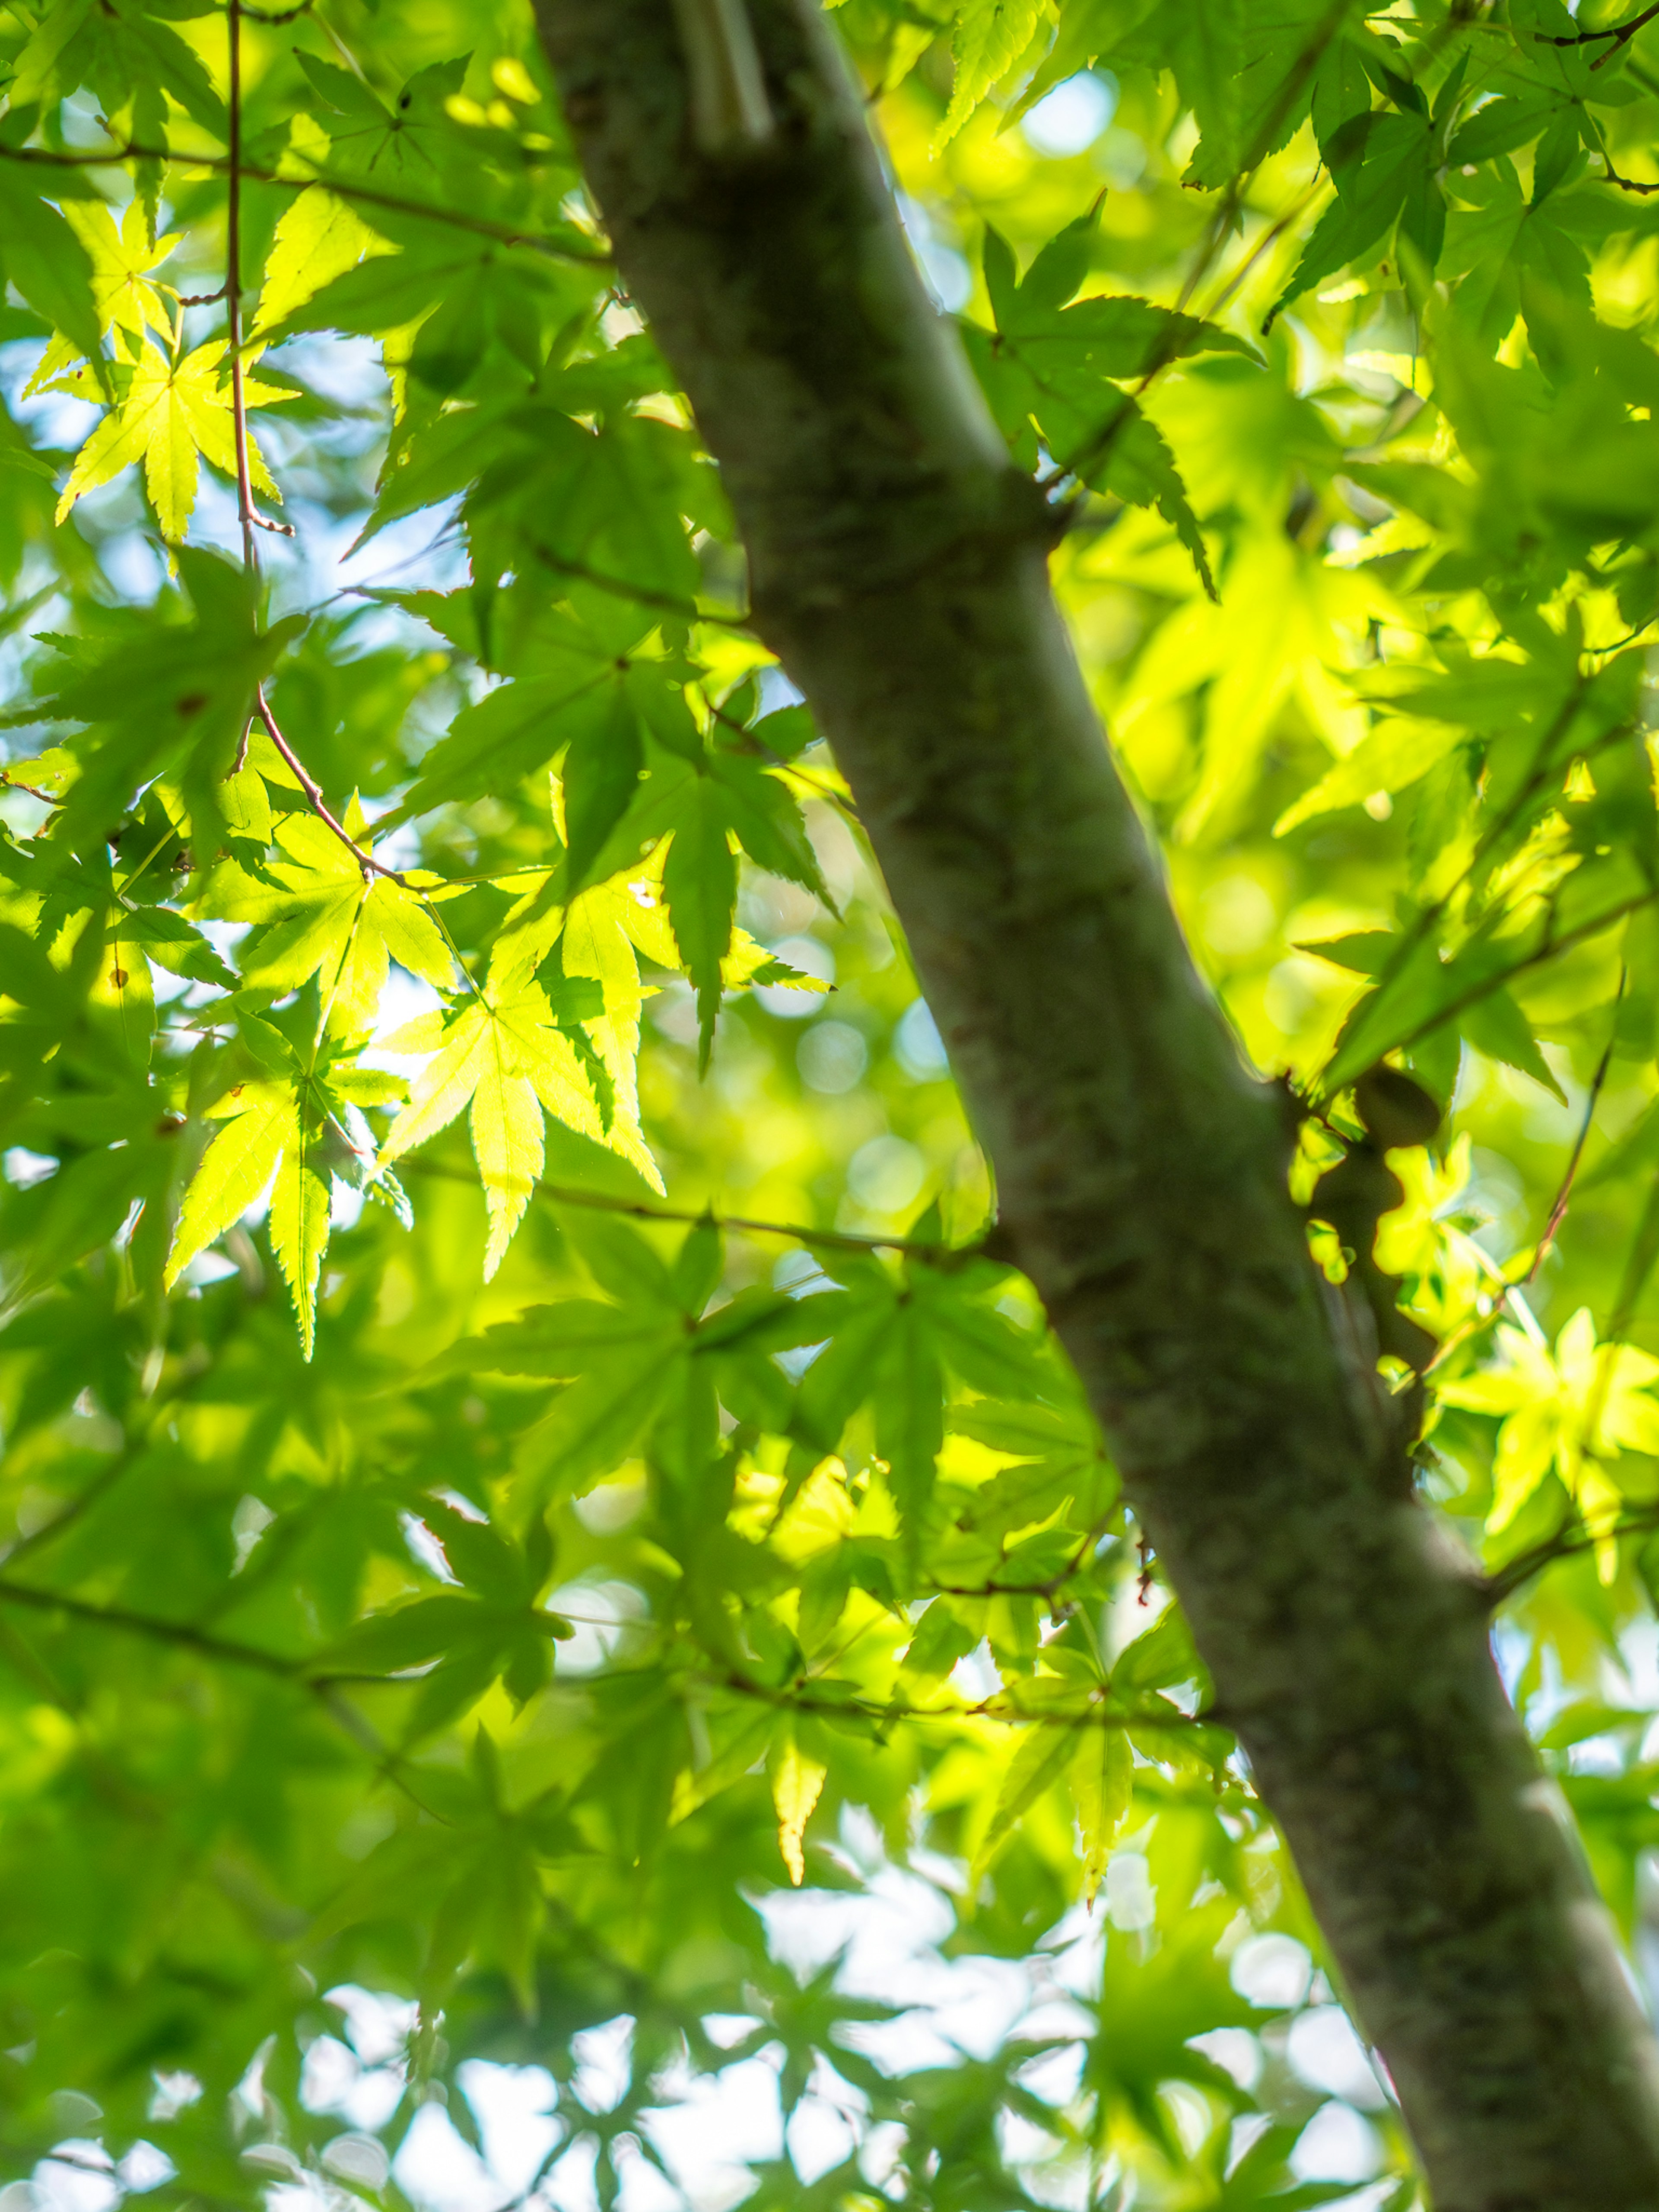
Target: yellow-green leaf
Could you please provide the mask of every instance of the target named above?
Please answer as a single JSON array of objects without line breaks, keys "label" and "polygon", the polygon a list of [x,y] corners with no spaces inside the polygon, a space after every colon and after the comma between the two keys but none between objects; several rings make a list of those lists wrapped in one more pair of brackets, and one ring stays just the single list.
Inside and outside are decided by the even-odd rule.
[{"label": "yellow-green leaf", "polygon": [[1083,1893],[1085,1904],[1091,1905],[1101,1885],[1113,1841],[1129,1808],[1133,1785],[1133,1756],[1124,1729],[1113,1726],[1084,1730],[1073,1760],[1072,1777],[1083,1850]]},{"label": "yellow-green leaf", "polygon": [[964,125],[974,107],[1024,52],[1045,11],[1042,0],[970,0],[963,9],[954,40],[955,81],[951,102],[937,135],[937,144],[942,146]]},{"label": "yellow-green leaf", "polygon": [[792,1729],[786,1738],[773,1771],[773,1796],[778,1820],[779,1849],[793,1884],[799,1888],[804,1881],[805,1865],[803,1843],[805,1827],[818,1800],[827,1772],[824,1764],[802,1751]]},{"label": "yellow-green leaf", "polygon": [[210,1144],[185,1195],[167,1265],[164,1281],[170,1287],[189,1261],[233,1224],[261,1196],[286,1147],[296,1137],[298,1116],[293,1086],[276,1081],[259,1081],[240,1085],[218,1109],[234,1115]]},{"label": "yellow-green leaf", "polygon": [[1067,1759],[1073,1756],[1077,1745],[1076,1730],[1060,1725],[1036,1724],[1023,1740],[1009,1765],[989,1823],[974,1858],[975,1875],[984,1870],[1030,1808],[1059,1776]]},{"label": "yellow-green leaf", "polygon": [[321,1261],[329,1239],[331,1189],[319,1134],[307,1127],[304,1114],[295,1114],[294,1128],[272,1186],[269,1224],[271,1247],[293,1297],[305,1359],[311,1359],[314,1341],[316,1291]]},{"label": "yellow-green leaf", "polygon": [[381,1156],[389,1162],[436,1134],[471,1103],[471,1129],[489,1211],[490,1234],[485,1264],[486,1279],[494,1275],[543,1165],[542,1109],[595,1141],[604,1141],[597,1102],[570,1041],[556,1030],[545,996],[534,983],[501,990],[493,981],[463,1004],[434,1060],[414,1082],[409,1103],[392,1125]]},{"label": "yellow-green leaf", "polygon": [[[97,425],[78,453],[58,503],[56,518],[61,524],[81,495],[111,480],[130,465],[143,461],[149,495],[164,537],[173,543],[182,539],[196,501],[199,454],[234,478],[237,465],[229,381],[221,367],[228,348],[220,339],[198,349],[175,366],[154,343],[141,343],[126,395]],[[248,454],[252,481],[268,496],[277,497],[276,488],[256,447],[250,439]],[[249,379],[245,380],[246,404],[252,409],[294,396]]]},{"label": "yellow-green leaf", "polygon": [[485,1281],[492,1279],[524,1212],[544,1166],[544,1147],[542,1103],[532,1082],[514,1069],[511,1044],[499,1023],[487,1028],[483,1040],[483,1072],[471,1099],[470,1119],[473,1146],[484,1191],[489,1225],[483,1270]]},{"label": "yellow-green leaf", "polygon": [[1460,730],[1449,724],[1402,719],[1389,721],[1332,767],[1320,781],[1282,813],[1273,827],[1274,836],[1282,836],[1307,820],[1364,802],[1379,792],[1393,794],[1408,787],[1443,757],[1460,738]]},{"label": "yellow-green leaf", "polygon": [[366,224],[348,204],[317,185],[301,192],[278,222],[264,268],[264,282],[252,327],[257,331],[268,331],[329,283],[366,258],[396,252],[396,247]]}]

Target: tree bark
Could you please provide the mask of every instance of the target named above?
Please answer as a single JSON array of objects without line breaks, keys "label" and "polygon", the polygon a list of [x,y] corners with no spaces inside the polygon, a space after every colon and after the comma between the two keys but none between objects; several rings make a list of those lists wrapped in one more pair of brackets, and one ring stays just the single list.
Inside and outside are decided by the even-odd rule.
[{"label": "tree bark", "polygon": [[1004,1235],[1043,1298],[1110,1437],[1128,1496],[1170,1576],[1263,1796],[1284,1831],[1361,2025],[1386,2062],[1439,2212],[1652,2212],[1659,2204],[1659,2061],[1559,1792],[1540,1773],[1496,1675],[1476,1578],[1426,1513],[1401,1497],[1398,1440],[1314,1267],[1287,1189],[1284,1101],[1245,1069],[1187,953],[1156,861],[1112,763],[1047,583],[1052,515],[1007,456],[949,326],[932,310],[907,247],[851,81],[815,1],[538,0],[539,21],[577,146],[627,283],[686,391],[730,493],[749,556],[755,623],[810,701],[849,781],[996,1178]]}]

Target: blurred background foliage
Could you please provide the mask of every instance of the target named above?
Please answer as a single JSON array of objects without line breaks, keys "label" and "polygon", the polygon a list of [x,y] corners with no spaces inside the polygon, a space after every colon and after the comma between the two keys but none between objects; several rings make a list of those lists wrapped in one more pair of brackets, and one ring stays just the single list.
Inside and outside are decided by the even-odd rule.
[{"label": "blurred background foliage", "polygon": [[[240,239],[256,439],[291,530],[242,559],[225,327],[228,27],[208,0],[16,0],[0,14],[0,379],[4,707],[0,1574],[0,2149],[9,2212],[101,2212],[127,2194],[179,2203],[655,2206],[1411,2206],[1415,2195],[1387,2087],[1342,2009],[1288,1863],[1225,1734],[1201,1722],[1202,1674],[1028,1287],[975,1249],[992,1188],[847,795],[786,679],[744,627],[742,557],[670,382],[602,261],[528,14],[515,0],[331,0],[242,30]],[[1308,1100],[1297,1197],[1354,1133],[1341,1086],[1392,1050],[1449,1109],[1435,1147],[1405,1151],[1377,1258],[1439,1342],[1419,1489],[1493,1573],[1499,1659],[1649,1984],[1659,1967],[1656,1790],[1659,1048],[1647,641],[1659,608],[1654,238],[1659,115],[1659,29],[1576,47],[1623,17],[1607,6],[1235,8],[1218,0],[845,0],[836,18],[868,86],[918,261],[1022,458],[1073,506],[1054,583],[1193,945],[1249,1059]],[[432,1054],[506,978],[537,996],[492,1125],[441,1119]],[[392,869],[381,967],[359,961],[369,882],[251,714],[253,683],[336,821]],[[1190,347],[1166,319],[1064,336],[1073,292],[1211,317]],[[291,1118],[237,1172],[202,1168],[246,1095]],[[1065,358],[1035,404],[1010,366],[1029,340]],[[613,933],[608,968],[573,953],[578,912]],[[617,720],[560,720],[601,681]]]}]

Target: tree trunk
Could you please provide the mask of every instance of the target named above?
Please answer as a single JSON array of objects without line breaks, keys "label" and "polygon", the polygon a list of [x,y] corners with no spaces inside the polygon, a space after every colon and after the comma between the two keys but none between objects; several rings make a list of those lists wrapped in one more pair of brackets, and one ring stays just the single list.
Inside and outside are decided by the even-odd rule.
[{"label": "tree trunk", "polygon": [[756,625],[808,697],[850,783],[996,1179],[1008,1249],[1037,1287],[1106,1427],[1131,1501],[1172,1581],[1263,1797],[1284,1830],[1363,2028],[1386,2061],[1439,2212],[1652,2212],[1659,2204],[1659,2062],[1558,1790],[1540,1772],[1495,1674],[1476,1577],[1403,1490],[1385,1411],[1314,1269],[1285,1182],[1289,1143],[1282,1097],[1246,1070],[1187,953],[1155,860],[1109,755],[1046,581],[1052,516],[1007,457],[949,327],[930,307],[905,243],[851,82],[814,1],[538,0],[540,22],[578,148],[626,281],[690,397],[747,545]]}]

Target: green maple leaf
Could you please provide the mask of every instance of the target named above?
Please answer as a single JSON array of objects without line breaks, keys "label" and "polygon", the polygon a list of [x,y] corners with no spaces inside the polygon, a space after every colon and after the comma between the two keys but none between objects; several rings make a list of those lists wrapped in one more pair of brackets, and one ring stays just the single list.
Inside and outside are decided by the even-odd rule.
[{"label": "green maple leaf", "polygon": [[[203,345],[175,364],[153,343],[134,341],[136,356],[126,392],[90,434],[77,455],[56,510],[60,525],[82,495],[110,481],[130,465],[142,461],[149,495],[164,538],[181,540],[195,506],[200,455],[233,478],[238,471],[228,374],[222,367],[228,347],[222,338]],[[243,387],[249,409],[269,405],[295,396],[285,390],[246,378]],[[248,441],[249,471],[254,486],[273,500],[281,496],[256,445]]]},{"label": "green maple leaf", "polygon": [[367,259],[393,254],[395,247],[370,228],[349,205],[318,185],[301,192],[278,222],[264,266],[263,284],[252,326],[257,332],[269,331],[334,280]]},{"label": "green maple leaf", "polygon": [[[135,198],[124,210],[118,229],[110,209],[97,202],[70,202],[64,211],[66,222],[79,238],[91,263],[93,295],[100,328],[106,333],[118,326],[141,341],[148,330],[171,339],[173,321],[160,292],[149,280],[150,272],[168,258],[180,240],[180,233],[167,234],[151,243],[142,201]],[[60,331],[48,346],[26,389],[26,395],[43,389],[82,356],[74,337]]]},{"label": "green maple leaf", "polygon": [[307,1070],[278,1048],[293,1065],[280,1073],[240,1084],[208,1109],[208,1117],[225,1124],[210,1145],[185,1196],[163,1278],[170,1288],[191,1261],[236,1222],[270,1188],[269,1231],[272,1249],[292,1294],[305,1358],[310,1360],[314,1346],[316,1292],[321,1262],[329,1241],[331,1180],[337,1174],[362,1188],[381,1179],[365,1125],[348,1101],[354,1071],[343,1069],[337,1088],[326,1068]]},{"label": "green maple leaf", "polygon": [[956,76],[951,102],[938,133],[937,143],[942,146],[961,129],[975,105],[1024,53],[1045,12],[1042,0],[969,0],[960,14],[953,42]]},{"label": "green maple leaf", "polygon": [[467,1108],[474,1150],[485,1192],[489,1226],[484,1267],[485,1280],[492,1279],[523,1214],[544,1162],[544,1111],[598,1143],[605,1141],[601,1119],[590,1079],[570,1039],[557,1028],[545,994],[534,983],[493,978],[447,1017],[426,1017],[391,1040],[395,1049],[441,1048],[413,1085],[410,1100],[387,1134],[381,1158],[388,1163],[437,1133]]},{"label": "green maple leaf", "polygon": [[[355,854],[313,813],[283,816],[275,832],[282,857],[267,865],[261,882],[233,865],[215,871],[201,901],[201,910],[214,918],[263,924],[240,963],[246,983],[279,993],[297,989],[317,975],[329,1024],[337,1035],[362,1035],[371,1029],[393,957],[408,971],[447,993],[455,983],[454,962],[443,936],[416,890],[386,876],[368,877]],[[355,799],[344,824],[366,848],[370,828]]]}]

